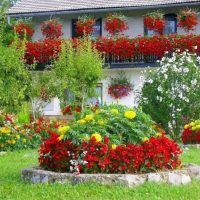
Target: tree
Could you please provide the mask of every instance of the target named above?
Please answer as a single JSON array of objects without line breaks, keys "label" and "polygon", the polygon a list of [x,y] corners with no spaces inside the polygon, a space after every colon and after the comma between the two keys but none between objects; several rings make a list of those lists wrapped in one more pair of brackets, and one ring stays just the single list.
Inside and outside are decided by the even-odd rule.
[{"label": "tree", "polygon": [[200,100],[199,102],[200,94],[200,68],[196,65],[197,61],[197,57],[195,54],[191,54],[187,52],[179,53],[181,52],[175,52],[171,58],[164,57],[160,63],[160,67],[154,71],[148,72],[147,77],[142,90],[140,100],[140,105],[142,105],[144,112],[150,114],[154,120],[162,126],[165,130],[171,134],[173,138],[177,140],[180,139],[180,134],[184,124],[191,119],[198,119],[200,116]]},{"label": "tree", "polygon": [[9,47],[5,47],[0,45],[0,110],[2,110],[6,112],[16,112],[20,110],[20,108],[24,102],[29,100],[29,94],[31,85],[30,82],[31,79],[29,70],[26,67],[23,60],[24,51],[23,49],[25,48],[19,48],[19,44],[13,44],[13,45]]},{"label": "tree", "polygon": [[61,101],[62,104],[66,104],[66,96],[64,90],[68,89],[74,96],[80,100],[80,103],[83,109],[86,102],[87,102],[88,98],[94,96],[95,89],[98,83],[103,76],[103,72],[102,68],[103,64],[103,61],[100,55],[97,51],[92,45],[92,43],[90,39],[86,37],[78,42],[77,47],[73,47],[72,41],[68,41],[62,44],[62,50],[59,59],[55,63],[52,72],[51,76],[55,86],[57,89],[57,95]]}]

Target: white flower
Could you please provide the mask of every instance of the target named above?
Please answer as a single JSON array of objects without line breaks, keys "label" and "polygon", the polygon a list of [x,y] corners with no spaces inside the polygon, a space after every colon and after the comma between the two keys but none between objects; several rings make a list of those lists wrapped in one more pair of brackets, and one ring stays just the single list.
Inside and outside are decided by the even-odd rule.
[{"label": "white flower", "polygon": [[157,88],[158,92],[161,92],[162,94],[163,90],[161,86],[157,86],[159,87]]},{"label": "white flower", "polygon": [[194,48],[196,51],[198,47],[196,46],[194,46]]},{"label": "white flower", "polygon": [[197,82],[197,80],[195,79],[191,81],[192,86],[196,86]]},{"label": "white flower", "polygon": [[189,71],[189,69],[188,68],[184,68],[183,71],[184,73],[188,73]]}]

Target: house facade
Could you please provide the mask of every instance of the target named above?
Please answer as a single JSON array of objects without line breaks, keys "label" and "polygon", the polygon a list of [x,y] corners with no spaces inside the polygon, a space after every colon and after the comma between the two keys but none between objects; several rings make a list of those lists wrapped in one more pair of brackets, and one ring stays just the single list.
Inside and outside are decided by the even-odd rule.
[{"label": "house facade", "polygon": [[[163,0],[153,1],[138,0],[140,1],[126,0],[78,0],[74,1],[68,0],[21,0],[9,10],[9,18],[14,17],[20,18],[23,17],[32,17],[35,28],[35,32],[32,39],[35,41],[43,39],[40,27],[41,23],[52,18],[59,18],[63,25],[63,38],[71,38],[76,37],[75,28],[75,23],[79,16],[87,14],[96,18],[95,31],[92,37],[100,37],[98,36],[106,37],[108,34],[105,29],[105,20],[108,13],[117,12],[124,14],[127,18],[129,29],[124,32],[124,35],[132,38],[145,35],[150,36],[154,35],[154,31],[149,31],[144,28],[143,16],[149,12],[159,9],[165,14],[166,25],[164,32],[166,34],[171,34],[175,33],[180,34],[186,34],[182,29],[177,26],[177,15],[181,8],[188,7],[194,8],[200,10],[200,0],[173,0],[167,1]],[[142,72],[147,66],[156,67],[155,61],[150,63],[146,62],[139,63],[130,61],[131,62],[121,63],[110,62],[110,68],[104,69],[105,73],[105,78],[99,84],[97,89],[99,94],[98,100],[102,103],[116,103],[116,100],[109,96],[108,91],[108,87],[111,77],[116,77],[120,71],[124,72],[133,85],[133,90],[129,96],[128,96],[117,101],[120,103],[129,106],[136,106],[136,93],[141,86],[142,82],[141,81]],[[60,113],[59,101],[56,97],[51,103],[47,105],[44,111],[44,115],[59,115]],[[195,34],[200,34],[200,18],[198,18],[199,24],[192,33]]]}]

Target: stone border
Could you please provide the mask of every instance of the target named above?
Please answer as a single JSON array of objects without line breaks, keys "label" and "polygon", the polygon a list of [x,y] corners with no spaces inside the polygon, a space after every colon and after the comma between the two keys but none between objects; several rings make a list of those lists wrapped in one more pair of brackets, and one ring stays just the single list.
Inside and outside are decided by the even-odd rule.
[{"label": "stone border", "polygon": [[27,181],[35,184],[40,183],[62,183],[62,184],[66,183],[77,184],[87,182],[96,182],[102,184],[110,185],[117,184],[125,186],[132,187],[143,184],[146,182],[154,182],[167,183],[175,185],[187,184],[191,182],[193,178],[200,179],[200,166],[192,164],[186,166],[186,169],[180,170],[162,172],[143,174],[82,174],[78,175],[67,173],[59,173],[48,171],[35,167],[24,169],[22,171],[22,177],[24,181]]},{"label": "stone border", "polygon": [[182,144],[179,146],[184,148],[183,149],[191,148],[191,147],[199,149],[200,148],[200,144]]}]

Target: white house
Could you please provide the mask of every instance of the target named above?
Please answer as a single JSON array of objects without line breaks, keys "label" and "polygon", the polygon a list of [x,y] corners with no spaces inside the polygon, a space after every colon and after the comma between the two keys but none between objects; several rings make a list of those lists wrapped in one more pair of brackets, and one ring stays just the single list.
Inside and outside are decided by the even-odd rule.
[{"label": "white house", "polygon": [[[108,13],[113,12],[120,12],[127,16],[129,28],[124,34],[130,37],[134,37],[145,34],[150,35],[153,33],[145,30],[143,22],[143,15],[156,9],[161,9],[165,14],[166,23],[165,34],[173,33],[184,34],[184,33],[177,25],[177,14],[181,8],[185,7],[200,8],[200,0],[147,0],[149,1],[143,0],[73,0],[20,0],[13,7],[9,9],[9,17],[32,17],[34,22],[36,31],[33,37],[33,40],[43,39],[40,29],[40,23],[53,17],[57,17],[62,21],[64,34],[63,37],[68,38],[74,37],[74,22],[78,17],[84,14],[88,14],[95,17],[97,19],[95,36],[106,36],[107,34],[104,28],[105,18]],[[107,77],[106,79],[101,81],[99,88],[100,99],[108,104],[116,101],[108,95],[107,89],[110,76],[116,76],[120,70],[123,70],[134,85],[134,91],[127,97],[119,100],[120,103],[130,106],[135,105],[135,91],[141,82],[140,80],[141,72],[145,67],[149,66],[149,63],[135,63],[132,62],[128,63],[111,63],[110,69],[104,69]],[[59,101],[55,98],[45,109],[45,115],[60,115]],[[200,23],[193,32],[195,34],[200,34]],[[155,66],[155,64],[151,62],[151,66]]]}]

